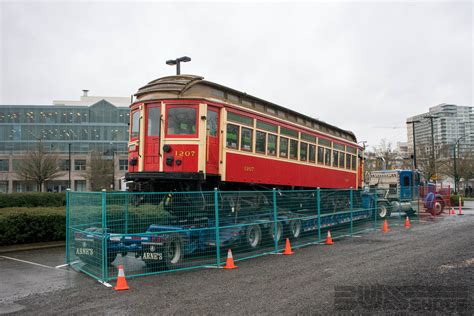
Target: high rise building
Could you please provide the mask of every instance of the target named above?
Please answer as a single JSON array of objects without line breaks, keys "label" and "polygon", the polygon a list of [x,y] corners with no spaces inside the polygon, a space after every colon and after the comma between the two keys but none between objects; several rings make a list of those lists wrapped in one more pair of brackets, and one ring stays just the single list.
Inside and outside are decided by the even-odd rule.
[{"label": "high rise building", "polygon": [[[459,139],[459,154],[461,155],[465,153],[474,151],[474,111],[472,106],[461,106],[443,103],[430,108],[428,112],[407,118],[407,123],[414,121],[420,121],[415,124],[415,135],[417,154],[419,146],[431,149],[432,139],[431,133],[433,129],[433,133],[434,147],[436,152],[443,148],[452,148]],[[408,153],[413,155],[413,131],[412,124],[407,124],[407,137]],[[431,126],[431,120],[433,123],[433,128]]]},{"label": "high rise building", "polygon": [[84,94],[79,101],[70,100],[53,101],[53,105],[0,105],[0,192],[11,192],[36,191],[36,185],[21,180],[16,173],[18,166],[22,161],[26,152],[34,150],[40,140],[46,150],[58,153],[63,171],[62,175],[45,183],[45,191],[64,191],[69,185],[69,169],[71,169],[71,189],[79,191],[89,190],[90,186],[85,176],[85,171],[91,160],[91,153],[95,152],[113,160],[115,169],[113,182],[110,186],[115,189],[120,189],[121,184],[120,179],[128,169],[127,150],[129,127],[128,128],[130,98],[88,96],[88,91],[84,89]]}]

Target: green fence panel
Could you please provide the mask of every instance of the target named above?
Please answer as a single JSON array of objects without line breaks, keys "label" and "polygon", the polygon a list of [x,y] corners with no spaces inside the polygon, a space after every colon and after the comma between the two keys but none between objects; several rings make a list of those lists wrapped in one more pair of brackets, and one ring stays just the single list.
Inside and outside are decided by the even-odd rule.
[{"label": "green fence panel", "polygon": [[[198,268],[224,266],[229,250],[233,252],[234,261],[238,261],[283,251],[288,238],[294,249],[323,242],[330,230],[333,239],[348,237],[368,231],[381,229],[382,222],[380,216],[384,206],[388,208],[390,225],[403,225],[407,206],[400,204],[394,209],[395,202],[388,200],[380,190],[358,189],[341,189],[234,191],[172,192],[67,192],[67,208],[66,260],[72,267],[102,281],[114,280],[117,275],[117,266],[123,264],[127,277],[131,277]],[[419,196],[415,195],[410,202],[415,213],[419,213]]]}]

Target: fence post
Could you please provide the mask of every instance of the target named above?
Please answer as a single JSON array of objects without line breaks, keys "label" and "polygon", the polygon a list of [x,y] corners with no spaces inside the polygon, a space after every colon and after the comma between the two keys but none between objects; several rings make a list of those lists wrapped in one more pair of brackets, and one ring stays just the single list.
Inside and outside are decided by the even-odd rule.
[{"label": "fence post", "polygon": [[216,251],[217,267],[220,267],[221,264],[220,259],[221,259],[220,254],[220,243],[219,224],[219,217],[218,198],[218,189],[214,187],[214,198],[215,218],[215,231],[216,247]]},{"label": "fence post", "polygon": [[124,225],[124,233],[127,234],[128,234],[128,230],[129,212],[129,194],[130,194],[129,192],[125,192],[125,204]]},{"label": "fence post", "polygon": [[353,189],[351,186],[350,191],[350,235],[352,238],[353,232]]},{"label": "fence post", "polygon": [[107,277],[108,272],[107,269],[108,265],[107,260],[107,234],[106,213],[106,191],[104,188],[101,193],[101,197],[102,225],[102,277],[102,281],[107,282],[108,280],[108,275]]},{"label": "fence post", "polygon": [[320,188],[318,187],[316,192],[317,206],[317,213],[318,231],[318,243],[321,242],[321,211],[320,194]]},{"label": "fence post", "polygon": [[[401,216],[402,210],[401,204],[402,202],[402,190],[398,190],[400,191],[399,200],[400,201],[398,205],[398,226],[401,226],[402,214]],[[392,210],[393,212],[393,209]]]},{"label": "fence post", "polygon": [[420,185],[418,185],[417,190],[417,217],[419,221],[420,219],[420,196],[421,198],[420,189]]},{"label": "fence post", "polygon": [[71,262],[70,259],[70,192],[70,188],[69,188],[67,189],[66,190],[66,250],[65,263],[68,264]]},{"label": "fence post", "polygon": [[374,229],[377,229],[377,223],[378,209],[377,202],[378,198],[377,194],[377,190],[375,188],[374,199]]},{"label": "fence post", "polygon": [[[274,239],[275,253],[278,253],[278,240],[277,238],[278,228],[277,213],[276,190],[274,187],[272,192],[273,204],[273,208],[274,226]],[[282,236],[280,237],[283,237],[283,233]]]}]

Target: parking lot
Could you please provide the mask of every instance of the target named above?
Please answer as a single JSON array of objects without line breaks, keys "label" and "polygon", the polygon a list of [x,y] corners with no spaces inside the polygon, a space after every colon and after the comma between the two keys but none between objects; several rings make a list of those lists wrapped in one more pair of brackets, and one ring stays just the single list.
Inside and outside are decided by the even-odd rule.
[{"label": "parking lot", "polygon": [[[468,314],[472,309],[474,278],[474,248],[472,244],[474,233],[474,206],[472,202],[461,216],[428,217],[413,223],[412,228],[392,227],[387,234],[377,231],[337,240],[334,246],[316,245],[297,249],[294,256],[270,255],[237,263],[239,268],[235,270],[203,269],[128,279],[129,291],[117,292],[102,285],[84,274],[65,268],[54,268],[64,262],[64,249],[56,248],[0,254],[0,313],[15,312],[23,314],[98,313],[113,314],[146,313],[164,314],[183,313],[213,314],[272,313],[323,313],[355,311],[382,311],[405,312],[407,306],[398,304],[375,306],[359,305],[346,308],[338,300],[341,287],[362,286],[410,287],[419,286],[441,290],[441,297],[437,295],[436,302],[446,297],[452,302],[459,298],[449,295],[452,288],[464,289],[461,295],[472,305],[458,311]],[[430,305],[432,309],[444,307]]]}]

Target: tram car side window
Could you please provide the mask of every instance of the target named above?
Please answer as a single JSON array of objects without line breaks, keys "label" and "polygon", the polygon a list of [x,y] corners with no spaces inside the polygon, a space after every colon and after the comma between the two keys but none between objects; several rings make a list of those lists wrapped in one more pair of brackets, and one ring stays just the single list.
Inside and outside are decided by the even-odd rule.
[{"label": "tram car side window", "polygon": [[267,154],[272,156],[276,156],[276,149],[277,139],[277,135],[269,134],[268,135],[267,150]]},{"label": "tram car side window", "polygon": [[226,139],[227,146],[228,148],[237,149],[239,148],[239,126],[231,124],[227,124],[227,141]]}]

